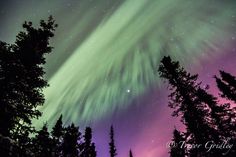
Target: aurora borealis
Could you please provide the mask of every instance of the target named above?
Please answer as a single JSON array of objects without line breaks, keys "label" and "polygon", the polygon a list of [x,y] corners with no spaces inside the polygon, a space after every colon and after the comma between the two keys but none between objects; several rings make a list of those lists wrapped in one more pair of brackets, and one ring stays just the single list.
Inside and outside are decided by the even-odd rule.
[{"label": "aurora borealis", "polygon": [[217,73],[217,69],[224,69],[236,75],[236,45],[236,2],[232,0],[139,0],[46,0],[39,1],[32,0],[11,0],[1,3],[0,12],[0,40],[13,43],[15,35],[21,28],[22,21],[29,20],[36,24],[52,14],[59,25],[52,42],[54,47],[53,54],[47,56],[46,77],[49,81],[50,86],[44,90],[46,100],[45,104],[41,109],[43,113],[43,120],[34,122],[37,126],[45,122],[52,123],[63,113],[65,122],[74,122],[83,127],[89,125],[93,127],[95,135],[94,139],[98,146],[98,156],[107,156],[107,137],[108,129],[112,123],[115,128],[118,156],[128,156],[128,150],[132,148],[136,157],[166,157],[168,151],[165,147],[165,143],[171,139],[170,135],[174,127],[179,125],[171,115],[170,111],[167,106],[167,93],[166,89],[156,72],[160,59],[165,55],[171,55],[174,59],[179,60],[190,72],[199,73],[203,82],[214,86],[212,76]]}]

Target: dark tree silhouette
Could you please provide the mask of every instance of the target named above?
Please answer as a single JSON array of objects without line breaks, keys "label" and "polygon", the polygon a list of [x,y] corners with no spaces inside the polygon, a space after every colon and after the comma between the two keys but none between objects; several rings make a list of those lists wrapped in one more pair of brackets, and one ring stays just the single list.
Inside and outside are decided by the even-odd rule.
[{"label": "dark tree silhouette", "polygon": [[[217,143],[223,142],[227,138],[224,135],[223,131],[225,119],[228,115],[225,111],[229,109],[224,105],[218,105],[215,97],[210,94],[206,92],[206,89],[201,88],[201,84],[197,82],[198,75],[192,75],[188,73],[180,66],[178,62],[172,61],[170,57],[164,57],[161,62],[159,69],[160,76],[168,80],[172,93],[168,96],[170,97],[169,106],[175,109],[173,116],[180,116],[182,121],[186,126],[186,133],[185,133],[188,144],[204,144],[209,141],[213,141]],[[226,151],[218,149],[208,152],[203,147],[196,149],[190,149],[188,152],[190,156],[216,156],[214,157],[221,156]],[[233,119],[230,119],[228,123],[232,123]],[[231,130],[227,130],[230,132]]]},{"label": "dark tree silhouette", "polygon": [[185,144],[182,142],[185,142],[185,138],[184,137],[179,131],[175,129],[173,133],[173,138],[172,140],[173,144],[172,142],[170,146],[171,148],[170,153],[170,157],[185,157],[185,149],[186,149],[183,144]]},{"label": "dark tree silhouette", "polygon": [[90,155],[91,153],[90,157],[96,157],[97,155],[95,143],[92,143],[91,146],[91,150]]},{"label": "dark tree silhouette", "polygon": [[110,157],[115,157],[117,155],[116,150],[114,139],[114,131],[113,126],[111,126],[110,131],[110,143],[109,144],[110,148],[109,153],[110,151]]},{"label": "dark tree silhouette", "polygon": [[217,84],[218,87],[221,92],[221,96],[225,98],[229,98],[228,99],[233,101],[236,102],[236,77],[231,75],[231,74],[228,73],[223,71],[220,71],[220,77],[222,78],[218,78],[216,75],[215,77]]},{"label": "dark tree silhouette", "polygon": [[61,156],[61,147],[63,139],[64,134],[64,130],[62,120],[62,114],[57,121],[55,125],[52,129],[51,136],[52,134],[53,142],[53,151],[55,156],[57,157]]},{"label": "dark tree silhouette", "polygon": [[[1,41],[0,42],[0,103],[1,107],[0,112],[0,137],[5,137],[5,139],[10,139],[9,142],[13,140],[14,145],[18,145],[19,149],[26,149],[28,144],[30,140],[28,136],[33,133],[34,129],[31,125],[31,119],[36,118],[41,115],[40,111],[36,109],[38,106],[43,105],[44,101],[44,96],[42,92],[42,89],[47,86],[47,81],[43,78],[44,72],[43,66],[45,63],[45,54],[50,53],[52,48],[49,44],[49,39],[54,36],[55,27],[57,26],[54,22],[53,18],[51,17],[46,21],[41,20],[39,28],[34,28],[31,22],[25,22],[23,25],[24,30],[17,35],[16,40],[14,44],[8,44]],[[2,156],[7,156],[6,154],[4,155],[0,152]],[[20,150],[21,153],[26,150]]]},{"label": "dark tree silhouette", "polygon": [[52,157],[53,143],[53,142],[48,131],[47,125],[45,124],[42,129],[38,131],[36,136],[34,140],[33,139],[34,148],[34,152],[33,152],[35,157]]},{"label": "dark tree silhouette", "polygon": [[[51,52],[53,48],[49,45],[49,41],[54,35],[54,31],[57,26],[54,21],[51,15],[47,21],[41,20],[39,28],[34,28],[31,22],[25,22],[23,25],[24,30],[17,35],[16,40],[14,44],[10,44],[0,41],[0,107],[0,156],[7,157],[57,157],[61,156],[68,157],[78,157],[79,155],[78,148],[81,134],[78,129],[72,124],[66,128],[63,128],[62,117],[61,115],[52,130],[51,136],[46,125],[43,126],[41,130],[36,131],[31,122],[32,119],[40,117],[42,113],[36,108],[44,104],[44,97],[42,89],[48,86],[47,82],[44,78],[44,74],[45,74],[43,66],[46,62],[45,55]],[[84,156],[92,157],[96,157],[95,145],[92,141],[92,132],[91,128],[86,128],[84,139],[83,151],[84,150]]]},{"label": "dark tree silhouette", "polygon": [[78,150],[79,146],[78,141],[80,141],[81,137],[81,133],[79,132],[78,127],[74,127],[76,126],[72,123],[71,125],[65,128],[65,134],[63,139],[62,148],[62,153],[63,157],[78,157],[79,153]]},{"label": "dark tree silhouette", "polygon": [[129,153],[129,157],[133,157],[132,150],[130,150]]},{"label": "dark tree silhouette", "polygon": [[92,143],[92,129],[90,127],[86,127],[84,137],[84,141],[81,145],[81,155],[79,156],[84,157],[96,157],[96,154],[95,145],[96,144]]},{"label": "dark tree silhouette", "polygon": [[[235,146],[236,140],[236,107],[231,107],[230,104],[225,104],[224,103],[223,108],[219,108],[224,111],[224,114],[221,114],[222,118],[223,117],[219,123],[223,125],[219,128],[221,129],[223,134],[228,138],[229,142],[234,144],[232,149],[231,149],[230,153],[227,154],[227,156],[231,157],[236,156],[236,144]],[[217,86],[221,92],[221,95],[222,97],[232,101],[235,103],[236,101],[236,77],[232,75],[229,73],[222,71],[220,71],[220,77],[215,76]]]}]

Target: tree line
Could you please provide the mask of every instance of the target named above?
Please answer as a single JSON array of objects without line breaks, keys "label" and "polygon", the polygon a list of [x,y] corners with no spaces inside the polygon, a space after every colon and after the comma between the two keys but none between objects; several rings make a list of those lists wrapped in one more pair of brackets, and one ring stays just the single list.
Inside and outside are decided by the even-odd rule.
[{"label": "tree line", "polygon": [[174,110],[172,116],[180,118],[185,127],[185,131],[180,131],[174,128],[173,134],[172,145],[170,151],[170,157],[223,157],[221,156],[230,157],[236,157],[236,107],[232,105],[236,103],[236,77],[224,71],[220,71],[220,76],[214,76],[220,93],[220,98],[218,98],[208,92],[209,86],[203,86],[201,82],[198,82],[198,75],[193,75],[187,72],[177,61],[173,61],[169,56],[162,58],[158,71],[161,77],[167,81],[169,85],[168,87],[171,92],[169,96],[169,107]]},{"label": "tree line", "polygon": [[[15,43],[10,44],[0,41],[0,125],[0,155],[6,157],[96,157],[97,155],[95,143],[92,140],[92,129],[88,126],[83,133],[73,123],[64,127],[62,120],[62,114],[50,132],[46,124],[39,130],[35,129],[32,124],[32,119],[40,117],[42,113],[37,109],[44,104],[44,96],[42,90],[48,86],[48,84],[44,77],[45,72],[43,66],[46,62],[45,55],[51,53],[52,49],[49,41],[53,37],[57,25],[51,16],[47,21],[41,20],[39,28],[33,27],[31,22],[25,22],[23,25],[24,30],[17,35]],[[201,82],[198,82],[198,75],[193,75],[189,73],[176,61],[175,62],[168,56],[162,59],[158,70],[160,77],[164,79],[168,82],[171,93],[169,96],[169,107],[174,110],[173,115],[180,118],[185,127],[185,131],[180,131],[174,128],[172,141],[174,145],[171,148],[169,153],[171,157],[222,157],[220,156],[233,157],[236,155],[236,108],[232,106],[236,101],[236,77],[224,71],[220,71],[220,76],[214,76],[220,93],[220,99],[224,99],[228,101],[223,103],[216,97],[208,92],[209,86],[203,86]],[[111,157],[117,156],[114,137],[114,130],[111,125],[110,132],[109,153]],[[206,147],[200,146],[212,141],[217,144],[228,144],[233,146],[229,149],[225,147],[212,149],[208,152]],[[128,156],[133,157],[131,149]],[[192,146],[200,145],[196,148]]]},{"label": "tree line", "polygon": [[[44,104],[44,99],[43,88],[47,87],[48,84],[44,77],[45,72],[43,66],[46,62],[45,55],[51,53],[53,48],[50,45],[50,40],[54,35],[57,25],[51,15],[47,21],[41,20],[38,28],[33,27],[32,22],[25,22],[23,25],[23,30],[16,37],[15,43],[11,44],[1,41],[0,42],[0,123],[0,156],[7,157],[96,157],[97,155],[95,144],[92,140],[92,129],[87,126],[83,135],[79,130],[79,127],[74,125],[73,123],[67,126],[64,126],[62,120],[62,115],[60,116],[50,133],[46,123],[40,130],[36,130],[32,123],[33,118],[39,119],[42,113],[37,109]],[[114,131],[111,125],[110,134],[110,143],[108,143],[110,150],[110,156],[115,157],[117,153],[114,140]],[[130,151],[131,157],[133,153]]]}]

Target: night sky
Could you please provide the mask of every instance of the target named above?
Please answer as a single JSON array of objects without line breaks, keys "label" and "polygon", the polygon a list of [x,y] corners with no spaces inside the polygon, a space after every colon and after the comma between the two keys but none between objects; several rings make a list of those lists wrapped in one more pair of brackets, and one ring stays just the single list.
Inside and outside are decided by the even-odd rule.
[{"label": "night sky", "polygon": [[174,127],[181,128],[181,125],[176,118],[171,118],[171,111],[168,107],[166,84],[159,77],[157,73],[159,62],[164,55],[169,55],[174,59],[179,61],[190,73],[198,73],[204,84],[209,84],[211,92],[217,96],[213,75],[218,74],[218,70],[224,70],[236,76],[236,0],[230,0],[109,0],[9,0],[0,2],[0,40],[13,43],[16,35],[22,29],[21,25],[25,20],[32,21],[36,27],[41,19],[45,19],[52,14],[59,26],[50,44],[54,47],[53,53],[47,56],[47,62],[45,66],[46,76],[50,86],[44,90],[46,101],[41,110],[44,116],[38,121],[33,122],[39,128],[45,121],[51,126],[59,116],[63,113],[65,123],[74,122],[80,126],[82,131],[85,126],[91,126],[94,131],[94,140],[97,147],[98,157],[108,157],[109,128],[113,124],[115,131],[115,140],[118,151],[118,157],[128,156],[128,152],[131,148],[135,157],[168,157],[166,144],[170,139]]}]

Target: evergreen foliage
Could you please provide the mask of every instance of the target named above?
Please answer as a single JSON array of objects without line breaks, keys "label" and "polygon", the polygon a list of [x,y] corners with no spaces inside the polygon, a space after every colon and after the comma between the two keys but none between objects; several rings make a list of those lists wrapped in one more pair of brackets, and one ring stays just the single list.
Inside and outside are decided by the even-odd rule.
[{"label": "evergreen foliage", "polygon": [[[47,87],[47,82],[44,78],[44,71],[43,66],[45,63],[45,55],[51,52],[52,48],[49,44],[49,40],[54,36],[54,31],[57,26],[51,16],[47,21],[41,20],[39,28],[34,28],[31,22],[25,22],[23,25],[24,31],[21,31],[17,36],[14,44],[10,44],[0,41],[0,103],[1,107],[0,112],[0,135],[10,139],[10,143],[15,144],[8,147],[9,151],[16,147],[20,151],[12,152],[14,153],[19,152],[23,157],[31,141],[29,137],[30,134],[34,133],[34,128],[31,124],[31,120],[34,118],[38,118],[41,114],[37,107],[43,105],[44,101],[44,96],[42,90],[43,88]],[[8,157],[10,153],[2,155]]]},{"label": "evergreen foliage", "polygon": [[96,157],[96,154],[95,145],[92,141],[92,129],[89,127],[88,126],[85,130],[84,138],[84,142],[80,145],[82,146],[81,153],[81,157]]},{"label": "evergreen foliage", "polygon": [[220,71],[220,78],[216,76],[215,75],[216,82],[218,87],[221,92],[221,96],[228,99],[233,101],[236,102],[236,77],[226,72],[222,71]]},{"label": "evergreen foliage", "polygon": [[184,135],[182,135],[179,131],[175,129],[173,133],[173,137],[172,141],[171,145],[172,144],[170,152],[170,156],[173,157],[185,157],[185,147],[183,145],[185,141]]},{"label": "evergreen foliage", "polygon": [[[43,66],[46,62],[45,55],[52,52],[52,48],[49,42],[54,35],[56,25],[54,19],[50,16],[47,21],[41,20],[39,28],[34,28],[31,22],[25,22],[23,25],[24,30],[19,33],[14,44],[10,44],[0,41],[0,141],[0,156],[7,157],[96,157],[97,155],[95,143],[92,140],[93,131],[90,127],[86,127],[84,135],[82,135],[78,127],[73,124],[67,126],[63,125],[63,118],[61,114],[50,133],[46,123],[38,132],[32,125],[32,119],[40,117],[42,113],[37,108],[43,105],[44,101],[43,89],[48,86],[47,82],[44,78],[45,73]],[[171,93],[169,96],[169,106],[174,110],[173,115],[181,118],[181,122],[185,125],[186,129],[183,133],[175,129],[173,132],[173,145],[170,150],[170,157],[222,157],[220,156],[232,157],[236,157],[236,108],[230,104],[236,102],[236,77],[224,71],[220,71],[220,76],[215,76],[217,86],[220,91],[221,99],[226,99],[231,102],[221,104],[218,98],[208,92],[208,86],[204,87],[198,81],[198,75],[192,75],[185,70],[178,62],[174,61],[169,57],[164,57],[161,61],[158,71],[161,77],[168,81]],[[215,149],[208,151],[203,147],[194,148],[185,146],[192,145],[205,144],[210,141],[219,144],[225,143],[234,145],[231,149]],[[111,157],[117,156],[117,152],[114,137],[114,129],[112,125],[110,131],[109,152]],[[131,149],[128,156],[133,157]]]},{"label": "evergreen foliage", "polygon": [[[179,64],[179,62],[172,61],[170,57],[164,57],[161,62],[159,69],[159,73],[161,77],[167,79],[170,86],[168,88],[172,91],[169,97],[169,106],[174,109],[173,116],[180,116],[183,123],[186,127],[186,131],[184,134],[186,144],[192,145],[205,144],[210,141],[215,141],[213,142],[217,144],[225,142],[229,139],[234,139],[236,131],[235,126],[235,110],[231,109],[229,104],[219,104],[217,98],[207,92],[208,87],[206,88],[201,88],[201,83],[197,83],[198,75],[192,75],[184,70]],[[194,148],[186,148],[185,152],[191,157],[196,157],[200,156],[209,157],[213,156],[216,157],[224,155],[226,151],[225,149],[215,149],[208,152],[203,146],[196,149]],[[235,155],[233,150],[226,155]],[[174,137],[177,136],[176,131],[174,133]]]},{"label": "evergreen foliage", "polygon": [[111,126],[110,131],[110,141],[109,145],[110,149],[109,151],[110,153],[110,157],[115,157],[117,155],[116,150],[114,139],[114,130],[113,126]]},{"label": "evergreen foliage", "polygon": [[129,153],[129,157],[133,157],[132,150],[130,150]]},{"label": "evergreen foliage", "polygon": [[64,133],[64,129],[62,119],[62,114],[57,121],[55,125],[52,129],[51,136],[52,134],[53,148],[53,152],[56,157],[61,156],[62,153],[61,152],[62,147],[61,149],[61,147],[63,139]]},{"label": "evergreen foliage", "polygon": [[42,128],[42,129],[38,131],[33,141],[34,150],[33,148],[34,156],[37,157],[52,157],[53,147],[52,138],[51,140],[50,133],[48,131],[47,125],[45,124]]},{"label": "evergreen foliage", "polygon": [[63,138],[62,149],[62,153],[63,157],[78,157],[79,153],[78,150],[79,146],[78,142],[81,138],[81,134],[78,129],[78,127],[77,127],[72,123],[71,125],[65,128],[65,134]]}]

